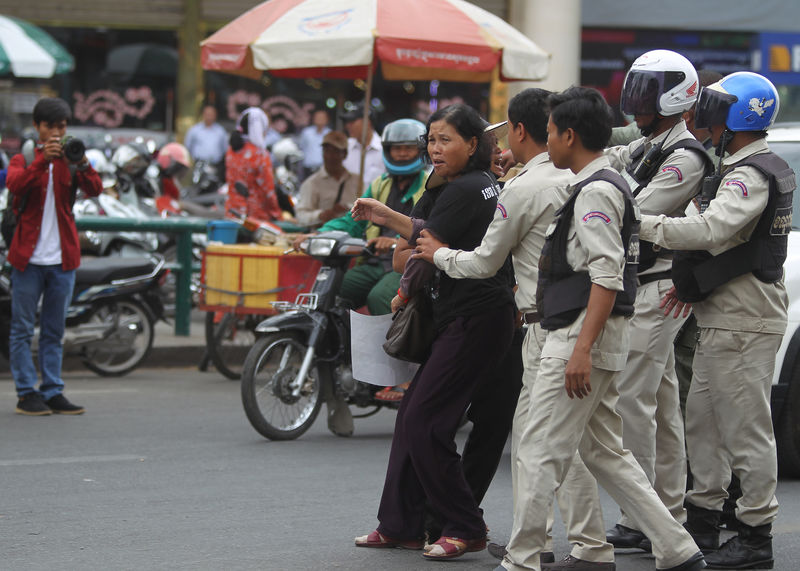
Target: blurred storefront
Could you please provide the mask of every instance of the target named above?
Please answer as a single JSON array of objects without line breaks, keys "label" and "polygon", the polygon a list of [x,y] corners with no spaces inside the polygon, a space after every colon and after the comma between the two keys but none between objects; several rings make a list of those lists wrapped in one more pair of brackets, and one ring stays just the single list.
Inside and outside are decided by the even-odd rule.
[{"label": "blurred storefront", "polygon": [[[200,70],[198,41],[258,3],[252,0],[141,0],[137,2],[112,2],[108,0],[37,0],[25,3],[14,0],[0,0],[0,13],[26,19],[45,28],[74,55],[77,64],[74,72],[47,80],[0,78],[0,147],[16,151],[22,129],[30,124],[30,113],[36,100],[43,95],[59,95],[73,104],[76,124],[101,129],[139,129],[159,132],[170,138],[196,120],[203,102],[216,105],[221,122],[230,128],[239,111],[252,104],[266,108],[279,132],[291,132],[307,125],[313,108],[324,107],[333,110],[363,98],[364,82],[275,79],[266,75],[259,81]],[[649,4],[644,10],[639,0],[581,0],[580,83],[599,88],[615,107],[626,70],[638,55],[652,48],[676,49],[691,59],[697,66],[724,72],[751,68],[770,77],[779,87],[783,103],[779,120],[800,120],[800,36],[796,24],[800,19],[800,4],[795,0],[767,0],[760,3],[758,10],[724,0],[704,0],[702,12],[694,0],[674,0],[668,4]],[[386,82],[378,74],[373,95],[381,124],[406,115],[425,119],[433,109],[459,100],[470,104],[497,121],[508,99],[503,85],[427,82]],[[476,4],[530,32],[530,19],[524,22],[519,13],[534,9],[537,21],[551,12],[547,0],[472,0]],[[562,65],[571,66],[577,55]]]},{"label": "blurred storefront", "polygon": [[[20,131],[30,124],[30,113],[38,97],[56,94],[73,104],[75,124],[107,130],[136,129],[156,131],[171,137],[197,120],[202,103],[215,104],[222,124],[230,128],[240,111],[252,105],[265,107],[278,131],[290,133],[309,124],[311,112],[318,107],[331,109],[331,120],[336,120],[334,110],[364,97],[362,81],[276,79],[266,75],[259,81],[200,70],[197,43],[231,20],[259,3],[240,0],[167,0],[118,3],[105,0],[38,0],[28,4],[0,0],[0,12],[34,22],[54,36],[76,58],[75,72],[45,80],[0,79],[0,147],[13,151],[18,147]],[[490,84],[439,83],[435,81],[386,82],[377,74],[372,96],[381,125],[407,115],[425,120],[434,108],[458,101],[470,103],[488,115]],[[477,4],[505,19],[507,0],[475,0]]]}]

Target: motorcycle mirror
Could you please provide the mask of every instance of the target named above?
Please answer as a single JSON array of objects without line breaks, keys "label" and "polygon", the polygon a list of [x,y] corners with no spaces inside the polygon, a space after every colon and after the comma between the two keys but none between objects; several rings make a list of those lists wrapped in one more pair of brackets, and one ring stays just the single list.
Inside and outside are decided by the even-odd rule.
[{"label": "motorcycle mirror", "polygon": [[247,187],[245,183],[241,181],[236,181],[234,184],[234,188],[236,192],[245,198],[249,198],[249,192]]}]

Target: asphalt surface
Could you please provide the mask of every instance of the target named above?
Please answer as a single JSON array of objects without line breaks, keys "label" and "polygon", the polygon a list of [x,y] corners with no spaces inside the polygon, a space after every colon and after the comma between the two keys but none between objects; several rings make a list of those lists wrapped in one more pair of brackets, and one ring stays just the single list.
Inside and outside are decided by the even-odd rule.
[{"label": "asphalt surface", "polygon": [[[299,441],[269,442],[258,435],[247,423],[240,401],[238,384],[213,372],[199,373],[195,367],[140,369],[121,379],[104,379],[83,371],[66,372],[67,396],[88,408],[84,416],[27,417],[13,414],[15,398],[11,376],[0,372],[0,570],[40,570],[57,568],[71,570],[285,570],[330,569],[355,570],[423,570],[445,567],[461,570],[492,570],[498,563],[486,552],[472,553],[450,563],[426,562],[417,551],[355,549],[352,538],[374,529],[395,414],[385,410],[372,417],[356,421],[356,435],[346,440],[329,434],[321,417]],[[776,570],[800,570],[800,481],[781,481],[778,490],[782,509],[775,527]],[[510,462],[507,454],[483,505],[493,540],[505,541],[511,528]],[[654,559],[640,552],[617,555],[618,570],[654,570]],[[569,551],[562,524],[556,522],[555,547],[558,557]],[[613,525],[618,510],[602,491],[607,526]]]}]

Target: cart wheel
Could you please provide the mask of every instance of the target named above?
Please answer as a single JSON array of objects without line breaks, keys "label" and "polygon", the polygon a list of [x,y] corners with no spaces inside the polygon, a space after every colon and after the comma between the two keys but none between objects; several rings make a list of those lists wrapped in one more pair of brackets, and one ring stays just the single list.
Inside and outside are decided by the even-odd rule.
[{"label": "cart wheel", "polygon": [[207,350],[211,361],[219,372],[231,380],[239,380],[244,362],[250,349],[255,343],[254,329],[259,320],[249,315],[238,315],[232,312],[224,313],[221,318],[215,323],[216,312],[207,312],[205,327]]}]

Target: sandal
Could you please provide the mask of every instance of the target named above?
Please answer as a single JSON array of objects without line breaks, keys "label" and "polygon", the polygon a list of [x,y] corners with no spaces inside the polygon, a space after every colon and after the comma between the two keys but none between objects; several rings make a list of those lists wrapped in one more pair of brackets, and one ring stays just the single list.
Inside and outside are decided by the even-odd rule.
[{"label": "sandal", "polygon": [[399,402],[403,397],[411,382],[409,381],[393,387],[387,387],[378,392],[374,396],[375,400],[386,402]]},{"label": "sandal", "polygon": [[435,543],[426,545],[423,553],[423,557],[430,559],[444,560],[458,557],[468,552],[474,552],[481,551],[486,548],[487,539],[485,537],[474,539],[464,539],[442,536]]},{"label": "sandal", "polygon": [[375,400],[385,402],[396,402],[400,401],[404,397],[405,389],[399,386],[395,387],[388,387],[377,392],[374,396]]},{"label": "sandal", "polygon": [[376,530],[367,535],[361,536],[355,538],[355,544],[357,547],[380,548],[397,548],[413,550],[421,550],[424,546],[424,541],[420,539],[414,540],[395,540],[381,534]]}]

